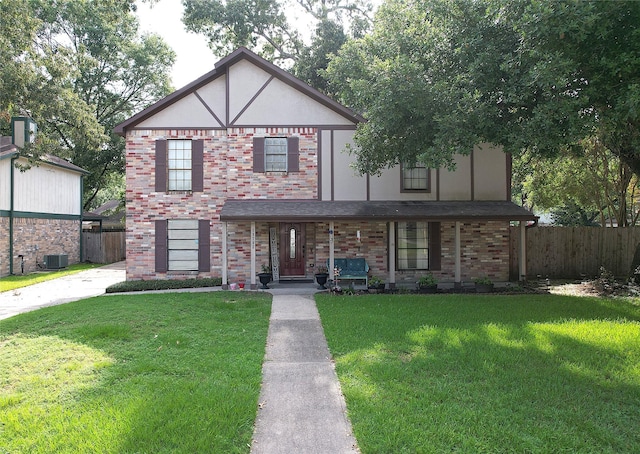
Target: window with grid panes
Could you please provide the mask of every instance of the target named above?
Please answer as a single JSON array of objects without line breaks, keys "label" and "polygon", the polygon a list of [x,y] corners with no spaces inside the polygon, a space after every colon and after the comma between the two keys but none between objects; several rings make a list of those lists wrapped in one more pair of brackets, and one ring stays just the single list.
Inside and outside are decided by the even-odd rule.
[{"label": "window with grid panes", "polygon": [[397,266],[398,270],[412,270],[429,269],[429,253],[428,226],[428,222],[398,222],[397,227],[397,239],[396,244]]},{"label": "window with grid panes", "polygon": [[429,169],[422,164],[418,163],[412,166],[406,165],[402,165],[402,190],[409,191],[429,191],[429,183],[428,179],[429,173]]},{"label": "window with grid panes", "polygon": [[192,140],[169,140],[167,143],[167,156],[168,178],[168,190],[173,191],[190,191],[192,188]]},{"label": "window with grid panes", "polygon": [[266,138],[264,146],[265,154],[265,171],[283,172],[287,171],[287,138]]}]

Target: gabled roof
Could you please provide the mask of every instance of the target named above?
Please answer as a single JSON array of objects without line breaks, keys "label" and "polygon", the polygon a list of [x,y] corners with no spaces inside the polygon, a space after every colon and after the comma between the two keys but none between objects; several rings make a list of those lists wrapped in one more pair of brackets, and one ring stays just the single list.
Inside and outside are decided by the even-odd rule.
[{"label": "gabled roof", "polygon": [[[80,173],[87,174],[91,173],[84,169],[56,156],[45,154],[40,157],[38,161],[51,165]],[[20,148],[11,143],[11,137],[5,137],[0,138],[0,160],[7,158],[11,158],[19,156]]]},{"label": "gabled roof", "polygon": [[509,201],[330,201],[308,200],[232,199],[225,202],[220,214],[221,221],[278,221],[284,219],[292,221],[347,220],[377,220],[382,221],[425,220],[435,221],[446,220],[475,221],[484,220],[524,221],[538,219],[531,212]]},{"label": "gabled roof", "polygon": [[244,47],[240,48],[219,61],[215,65],[215,69],[176,91],[118,125],[114,129],[115,133],[124,136],[127,129],[133,128],[139,123],[154,115],[163,109],[193,93],[200,88],[227,73],[228,68],[241,60],[246,60],[270,74],[281,81],[303,93],[316,101],[355,123],[364,122],[364,118],[315,89],[281,68],[266,60]]}]

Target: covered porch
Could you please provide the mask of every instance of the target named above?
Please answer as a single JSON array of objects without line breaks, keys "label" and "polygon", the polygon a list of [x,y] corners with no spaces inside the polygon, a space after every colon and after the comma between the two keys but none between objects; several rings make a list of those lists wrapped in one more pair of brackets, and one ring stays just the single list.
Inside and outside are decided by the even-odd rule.
[{"label": "covered porch", "polygon": [[[313,270],[328,263],[329,278],[333,280],[333,264],[336,259],[348,257],[364,257],[371,269],[371,273],[385,280],[392,289],[398,284],[413,281],[419,273],[433,272],[443,281],[460,285],[474,274],[487,270],[496,275],[508,275],[508,251],[504,244],[504,236],[511,221],[519,222],[520,234],[519,274],[521,281],[526,275],[526,258],[525,253],[526,223],[537,218],[531,213],[509,201],[340,201],[251,199],[247,200],[227,200],[220,213],[222,225],[221,252],[221,273],[223,286],[227,287],[232,279],[237,278],[240,266],[245,270],[246,282],[253,289],[257,288],[257,276],[265,262],[271,266],[274,281],[290,278],[313,278]],[[403,258],[398,256],[398,228],[407,223],[428,224],[428,248],[429,263],[407,271]],[[241,238],[246,246],[242,259],[234,256],[238,248],[233,245]],[[309,231],[313,232],[313,238],[309,240]],[[506,253],[507,260],[501,259]]]}]

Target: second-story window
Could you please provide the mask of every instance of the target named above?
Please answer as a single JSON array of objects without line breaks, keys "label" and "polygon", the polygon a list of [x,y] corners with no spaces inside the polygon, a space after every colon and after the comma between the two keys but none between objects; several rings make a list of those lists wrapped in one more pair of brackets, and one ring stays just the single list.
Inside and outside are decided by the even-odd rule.
[{"label": "second-story window", "polygon": [[402,191],[423,191],[427,192],[430,190],[429,179],[429,169],[422,164],[417,163],[412,166],[406,165],[402,165],[401,175],[402,185]]},{"label": "second-story window", "polygon": [[253,142],[253,171],[262,173],[269,172],[279,172],[286,173],[299,172],[299,137],[295,136],[289,137],[254,137]]},{"label": "second-story window", "polygon": [[168,174],[168,191],[190,191],[192,188],[192,144],[191,140],[169,140],[167,144],[168,146],[167,154]]},{"label": "second-story window", "polygon": [[287,138],[265,138],[265,171],[282,172],[287,172]]}]

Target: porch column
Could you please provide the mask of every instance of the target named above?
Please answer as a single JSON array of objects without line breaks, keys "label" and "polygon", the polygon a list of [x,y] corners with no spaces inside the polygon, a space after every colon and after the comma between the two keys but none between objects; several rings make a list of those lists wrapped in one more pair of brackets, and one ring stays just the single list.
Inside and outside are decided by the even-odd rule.
[{"label": "porch column", "polygon": [[330,220],[329,225],[329,267],[328,265],[329,271],[329,279],[333,280],[335,279],[334,272],[334,222]]},{"label": "porch column", "polygon": [[520,221],[519,224],[520,228],[520,232],[519,257],[519,281],[526,281],[527,270],[526,267],[527,262],[526,253],[526,221]]},{"label": "porch column", "polygon": [[454,271],[455,275],[454,280],[454,286],[458,288],[462,286],[461,277],[461,232],[461,224],[458,220],[455,223],[454,251],[455,257],[455,266]]},{"label": "porch column", "polygon": [[250,228],[250,249],[251,253],[250,264],[250,289],[257,289],[256,280],[256,227],[255,221],[252,221]]},{"label": "porch column", "polygon": [[221,271],[222,277],[222,288],[227,290],[228,286],[228,274],[227,269],[228,265],[227,248],[227,222],[223,222],[222,225],[222,267]]},{"label": "porch column", "polygon": [[391,221],[393,222],[389,222],[389,248],[388,252],[389,262],[389,288],[395,288],[396,284],[396,259],[395,222]]}]

